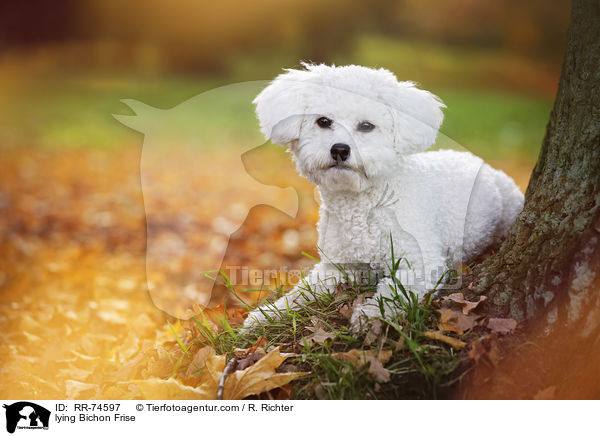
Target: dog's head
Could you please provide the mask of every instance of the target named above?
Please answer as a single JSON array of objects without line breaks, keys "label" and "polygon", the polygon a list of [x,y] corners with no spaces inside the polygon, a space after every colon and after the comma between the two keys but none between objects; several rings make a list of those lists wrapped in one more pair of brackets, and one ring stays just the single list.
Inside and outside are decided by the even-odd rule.
[{"label": "dog's head", "polygon": [[424,151],[434,143],[443,118],[441,108],[445,107],[437,97],[426,91],[416,88],[413,82],[399,82],[390,71],[383,69],[373,69],[354,65],[338,67],[333,66],[304,64],[305,70],[288,70],[280,75],[254,99],[262,133],[273,142],[289,146],[294,155],[300,173],[314,183],[328,189],[360,191],[386,177],[394,171],[401,155]]}]

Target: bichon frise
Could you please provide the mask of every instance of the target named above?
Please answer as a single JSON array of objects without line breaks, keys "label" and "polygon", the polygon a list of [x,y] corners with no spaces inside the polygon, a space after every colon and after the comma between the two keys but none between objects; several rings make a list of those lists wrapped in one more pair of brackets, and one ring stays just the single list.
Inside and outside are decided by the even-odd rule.
[{"label": "bichon frise", "polygon": [[[307,285],[317,292],[334,288],[349,277],[364,276],[366,270],[377,278],[377,290],[374,296],[355,309],[350,322],[354,331],[360,331],[371,318],[381,315],[380,299],[390,298],[390,269],[392,245],[397,259],[406,259],[399,273],[403,285],[420,296],[435,288],[444,273],[458,264],[469,262],[493,243],[495,238],[505,236],[523,205],[523,195],[510,177],[470,153],[447,150],[423,152],[434,143],[443,118],[444,104],[437,96],[417,88],[413,82],[399,82],[391,71],[352,65],[340,67],[304,64],[305,70],[288,70],[280,75],[254,99],[262,133],[273,142],[289,147],[301,175],[317,185],[321,198],[318,245],[323,258],[301,283],[273,304],[278,310],[292,310],[306,303],[311,294],[302,291]],[[247,318],[244,326],[248,327],[265,320],[263,312],[255,309]],[[266,306],[261,309],[270,315],[276,316],[275,308]],[[386,317],[393,309],[386,305],[384,312]],[[337,269],[340,264],[348,275]]]}]

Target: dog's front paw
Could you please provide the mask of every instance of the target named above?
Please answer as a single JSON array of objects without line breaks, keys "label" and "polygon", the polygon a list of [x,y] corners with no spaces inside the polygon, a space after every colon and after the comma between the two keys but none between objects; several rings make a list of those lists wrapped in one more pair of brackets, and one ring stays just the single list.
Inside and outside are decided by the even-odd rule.
[{"label": "dog's front paw", "polygon": [[250,312],[241,328],[247,329],[266,324],[271,320],[283,319],[289,311],[297,308],[299,303],[303,301],[300,295],[296,292],[292,292],[278,299],[277,301],[264,304]]}]

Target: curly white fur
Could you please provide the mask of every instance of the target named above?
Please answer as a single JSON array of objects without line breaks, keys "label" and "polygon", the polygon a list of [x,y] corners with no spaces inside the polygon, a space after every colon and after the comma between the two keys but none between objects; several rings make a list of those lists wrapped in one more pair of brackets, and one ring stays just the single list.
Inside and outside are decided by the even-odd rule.
[{"label": "curly white fur", "polygon": [[[344,279],[332,263],[344,265],[351,275],[365,273],[359,265],[382,269],[376,295],[355,312],[351,321],[354,331],[360,330],[369,318],[381,314],[375,299],[390,295],[389,278],[385,278],[393,244],[396,256],[405,258],[410,265],[401,271],[401,282],[420,295],[434,288],[441,275],[451,266],[470,261],[494,242],[494,238],[504,236],[523,205],[523,195],[510,177],[470,153],[447,150],[423,152],[434,143],[443,118],[444,105],[439,98],[409,82],[399,82],[391,71],[352,65],[340,67],[304,64],[305,70],[288,70],[279,76],[254,99],[262,132],[268,140],[290,147],[300,173],[318,186],[322,200],[318,227],[319,237],[318,244],[324,258],[304,280],[313,288],[331,288]],[[302,283],[274,304],[280,309],[292,308],[305,302],[306,293],[301,293]],[[347,144],[350,152],[346,160],[333,158],[332,144]],[[250,326],[265,319],[263,313],[254,310],[244,324]],[[329,127],[320,127],[315,121],[323,116],[332,121]],[[372,131],[362,131],[357,127],[366,121],[375,126]]]}]

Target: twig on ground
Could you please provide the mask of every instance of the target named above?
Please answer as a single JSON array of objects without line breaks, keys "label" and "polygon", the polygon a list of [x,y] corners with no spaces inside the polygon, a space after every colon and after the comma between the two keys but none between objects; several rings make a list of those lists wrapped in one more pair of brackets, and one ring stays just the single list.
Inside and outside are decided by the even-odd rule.
[{"label": "twig on ground", "polygon": [[225,383],[228,376],[233,370],[237,363],[238,358],[234,355],[227,364],[221,376],[218,387],[217,395],[216,400],[223,400],[223,396]]}]

